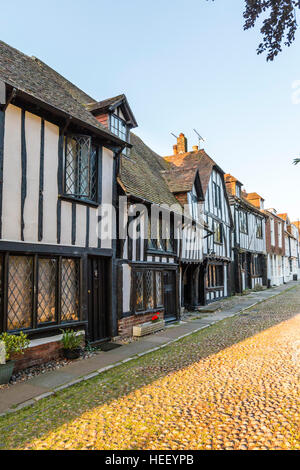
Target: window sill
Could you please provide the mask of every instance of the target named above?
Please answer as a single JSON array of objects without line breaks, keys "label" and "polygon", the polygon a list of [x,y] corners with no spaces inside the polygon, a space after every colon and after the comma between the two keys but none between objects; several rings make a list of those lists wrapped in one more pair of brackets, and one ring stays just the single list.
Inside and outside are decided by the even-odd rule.
[{"label": "window sill", "polygon": [[156,307],[158,308],[148,310],[138,311],[134,311],[134,315],[138,316],[140,315],[153,314],[157,312],[162,312],[164,311],[164,307]]},{"label": "window sill", "polygon": [[74,202],[78,204],[82,204],[83,205],[97,208],[99,205],[99,203],[94,201],[86,200],[71,196],[65,195],[60,195],[59,198],[61,200],[69,202]]},{"label": "window sill", "polygon": [[167,251],[161,250],[150,248],[148,248],[147,253],[153,255],[161,256],[163,255],[174,256],[176,255],[175,251]]}]

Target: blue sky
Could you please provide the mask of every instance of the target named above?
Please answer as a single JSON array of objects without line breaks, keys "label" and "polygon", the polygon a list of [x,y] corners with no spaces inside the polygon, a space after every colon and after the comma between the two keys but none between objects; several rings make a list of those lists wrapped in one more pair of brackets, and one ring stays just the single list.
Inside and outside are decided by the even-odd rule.
[{"label": "blue sky", "polygon": [[47,2],[12,0],[1,4],[1,39],[28,54],[39,57],[96,99],[103,99],[124,92],[127,96],[139,124],[136,132],[151,147],[162,155],[171,154],[175,140],[170,134],[184,132],[188,138],[189,147],[198,143],[193,127],[205,138],[204,148],[226,172],[230,172],[243,182],[248,192],[256,191],[264,197],[266,207],[274,207],[280,212],[289,212],[293,220],[300,219],[299,192],[300,167],[294,167],[290,161],[300,153],[300,105],[292,102],[292,83],[300,79],[300,38],[291,48],[287,49],[272,63],[267,63],[264,56],[256,56],[256,48],[260,39],[258,29],[244,32],[242,15],[244,0],[217,0],[213,2],[204,0],[133,0],[108,2],[101,0],[52,0]]}]

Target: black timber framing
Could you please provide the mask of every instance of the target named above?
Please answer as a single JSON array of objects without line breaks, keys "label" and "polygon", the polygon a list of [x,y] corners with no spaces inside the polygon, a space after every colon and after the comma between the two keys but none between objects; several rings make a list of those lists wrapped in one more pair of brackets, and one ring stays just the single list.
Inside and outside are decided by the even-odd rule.
[{"label": "black timber framing", "polygon": [[72,245],[75,245],[76,241],[76,203],[74,202],[72,202],[72,222],[71,239]]},{"label": "black timber framing", "polygon": [[25,229],[24,212],[25,203],[27,192],[27,153],[26,146],[25,123],[25,111],[26,110],[22,109],[21,118],[21,240],[24,241],[24,227]]},{"label": "black timber framing", "polygon": [[[64,137],[63,132],[60,128],[59,136],[58,149],[58,166],[57,175],[58,191],[58,195],[61,196],[63,193],[63,151]],[[57,202],[57,243],[60,244],[61,238],[61,200],[59,196]]]},{"label": "black timber framing", "polygon": [[45,134],[45,123],[43,119],[42,118],[41,125],[41,132],[40,153],[40,157],[39,180],[39,194],[38,217],[38,241],[42,241],[43,237],[43,202],[44,180],[44,156]]},{"label": "black timber framing", "polygon": [[1,109],[0,110],[0,238],[2,238],[2,210],[3,188],[3,167],[4,149],[4,145],[5,123],[5,111]]},{"label": "black timber framing", "polygon": [[88,205],[86,208],[86,240],[85,245],[87,249],[89,246],[89,241],[90,223],[90,208]]}]

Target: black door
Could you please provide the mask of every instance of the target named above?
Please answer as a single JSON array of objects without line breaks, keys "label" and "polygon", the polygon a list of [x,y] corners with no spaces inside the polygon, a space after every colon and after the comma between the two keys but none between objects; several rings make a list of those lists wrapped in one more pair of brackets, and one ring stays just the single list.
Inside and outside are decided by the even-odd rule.
[{"label": "black door", "polygon": [[108,274],[108,268],[106,260],[99,257],[90,257],[88,261],[88,322],[89,342],[99,342],[108,338],[108,315],[107,292],[108,284],[107,280]]},{"label": "black door", "polygon": [[164,316],[166,321],[172,321],[176,320],[177,316],[176,307],[176,280],[175,271],[164,271],[164,307],[165,311]]}]

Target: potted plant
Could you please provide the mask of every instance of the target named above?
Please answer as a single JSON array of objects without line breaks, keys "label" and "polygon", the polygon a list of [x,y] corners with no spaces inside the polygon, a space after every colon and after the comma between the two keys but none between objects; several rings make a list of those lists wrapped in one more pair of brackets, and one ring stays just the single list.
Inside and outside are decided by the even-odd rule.
[{"label": "potted plant", "polygon": [[150,321],[147,322],[139,325],[133,326],[133,336],[137,336],[139,337],[154,333],[164,328],[165,324],[164,320],[160,318],[161,314],[158,312],[154,314],[153,315]]},{"label": "potted plant", "polygon": [[80,357],[80,354],[82,350],[81,345],[80,347],[82,340],[82,334],[78,334],[76,331],[69,329],[65,330],[61,330],[63,334],[61,342],[62,342],[63,347],[63,351],[65,358],[70,359],[76,359]]},{"label": "potted plant", "polygon": [[14,368],[15,364],[15,360],[10,359],[14,356],[24,354],[25,349],[29,346],[30,341],[27,336],[27,335],[22,332],[21,331],[20,335],[11,335],[7,333],[0,334],[0,384],[7,384],[11,378]]}]

